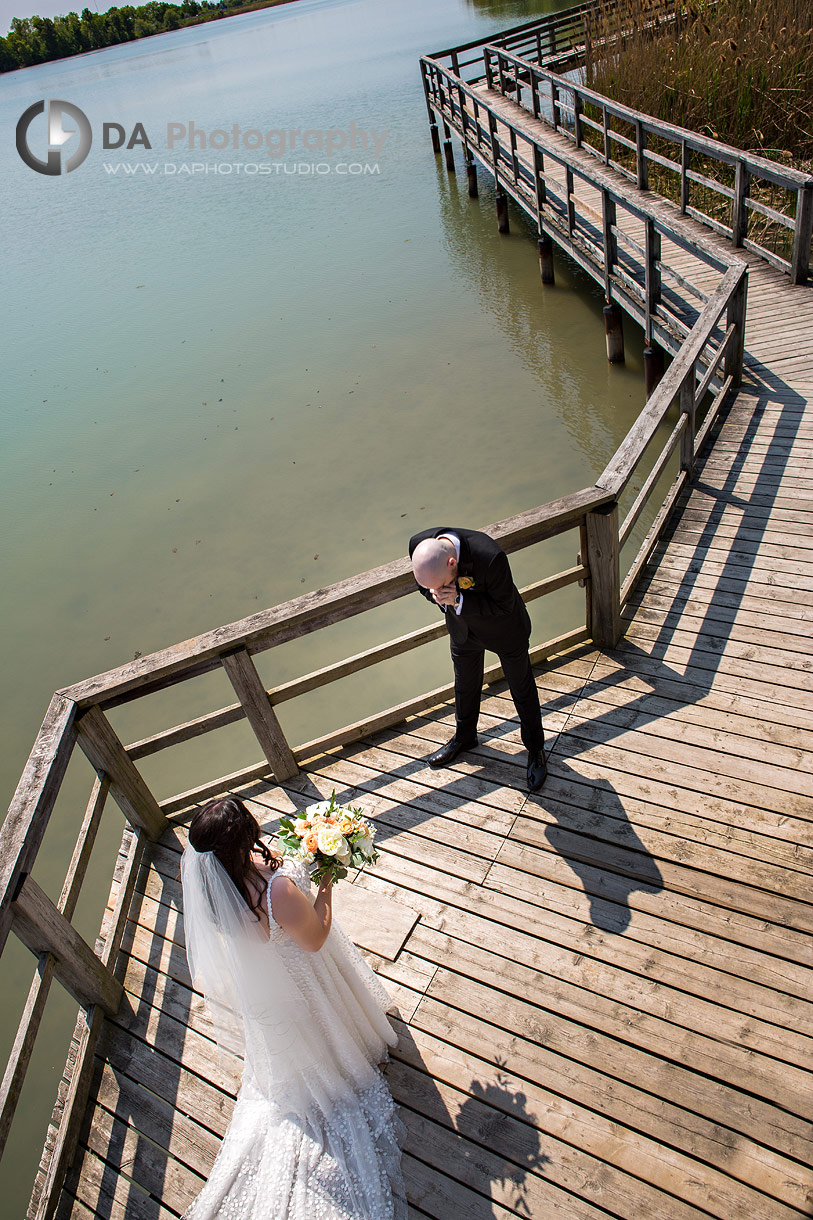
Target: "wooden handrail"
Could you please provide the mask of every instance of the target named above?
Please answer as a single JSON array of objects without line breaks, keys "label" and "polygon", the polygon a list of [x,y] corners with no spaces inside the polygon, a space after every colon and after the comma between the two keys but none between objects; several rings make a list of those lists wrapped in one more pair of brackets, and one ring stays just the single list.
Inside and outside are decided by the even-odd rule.
[{"label": "wooden handrail", "polygon": [[[529,112],[540,118],[539,85],[550,86],[553,127],[604,162],[626,173],[623,167],[611,161],[609,146],[610,138],[636,153],[636,183],[640,189],[649,189],[647,162],[653,161],[677,173],[681,180],[681,210],[730,237],[735,248],[744,246],[787,273],[793,283],[805,282],[809,273],[810,244],[813,233],[813,176],[640,112],[510,51],[499,38],[483,48],[485,74],[489,84],[528,110],[521,97],[520,80],[531,86],[532,102]],[[749,211],[755,211],[794,231],[791,257],[785,260],[747,237]],[[728,227],[688,205],[688,181],[701,181],[733,202],[732,226]],[[790,216],[748,198],[752,178],[762,178],[796,195],[795,216]],[[736,170],[733,190],[689,169],[688,157],[693,152],[728,166]],[[646,139],[652,136],[677,144],[681,150],[680,165],[649,150]],[[637,136],[634,142],[608,128],[608,114],[633,128]],[[582,139],[584,123],[604,135],[601,149]],[[584,115],[584,105],[592,105],[602,113],[601,124]],[[561,121],[562,108],[572,115],[572,129]],[[562,102],[562,94],[573,95],[573,105]],[[498,62],[496,74],[492,66],[492,57]]]},{"label": "wooden handrail", "polygon": [[[731,299],[747,280],[747,265],[738,262],[726,272],[717,288],[707,301],[695,326],[642,411],[597,481],[597,485],[612,493],[615,498],[620,498],[649,444],[689,375],[694,379],[697,361],[701,357],[720,318],[729,306]],[[728,345],[721,345],[717,355],[722,359]]]},{"label": "wooden handrail", "polygon": [[[173,676],[181,680],[218,667],[223,656],[242,646],[252,655],[398,599],[414,590],[414,581],[408,559],[400,559],[248,617],[144,657],[65,689],[61,695],[74,701],[79,708],[95,705],[110,707],[129,694],[156,690],[161,681]],[[607,502],[612,496],[604,490],[592,486],[485,527],[487,531],[509,553],[544,540],[573,527],[587,510]]]},{"label": "wooden handrail", "polygon": [[[586,2],[509,28],[501,33],[499,41],[520,37],[539,30],[544,30],[552,26],[562,26],[570,24],[580,15],[597,8],[596,0],[586,0]],[[493,42],[493,36],[488,35],[483,38],[472,40],[454,47],[430,53],[430,58],[438,60],[448,58],[455,54],[459,55],[465,51],[481,48]]]},{"label": "wooden handrail", "polygon": [[555,83],[558,88],[571,92],[583,102],[590,103],[633,126],[640,122],[648,133],[660,136],[680,144],[685,140],[688,147],[735,167],[741,162],[751,173],[757,173],[778,185],[795,189],[800,186],[812,186],[813,182],[811,175],[758,156],[703,135],[636,110],[568,78],[530,62],[514,54],[502,45],[502,39],[484,45],[484,52],[509,62],[538,80]]},{"label": "wooden handrail", "polygon": [[[687,325],[660,286],[664,275],[687,288],[686,276],[663,263],[659,251],[662,236],[723,274],[737,258],[728,258],[649,207],[645,198],[631,200],[610,177],[560,150],[553,150],[489,104],[482,94],[458,81],[446,68],[424,57],[423,67],[428,107],[442,118],[446,132],[453,128],[465,145],[467,158],[476,156],[494,173],[498,190],[508,193],[538,224],[540,236],[553,237],[577,263],[604,286],[607,302],[616,301],[645,329],[647,336],[675,354],[687,336]],[[572,188],[576,178],[601,192],[602,214],[600,219],[576,199]],[[643,225],[649,234],[643,245],[632,240],[617,222],[622,215]],[[564,172],[565,185],[547,171],[550,162]],[[706,300],[707,293],[688,285],[695,298]],[[525,147],[521,158],[516,152],[519,138]],[[637,260],[641,269],[637,277],[630,273]],[[609,232],[614,240],[608,243],[603,238]]]}]

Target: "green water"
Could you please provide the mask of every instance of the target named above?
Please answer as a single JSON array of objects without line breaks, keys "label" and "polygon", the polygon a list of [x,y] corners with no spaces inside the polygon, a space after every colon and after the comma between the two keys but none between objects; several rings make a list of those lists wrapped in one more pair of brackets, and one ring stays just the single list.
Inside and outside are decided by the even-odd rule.
[{"label": "green water", "polygon": [[[303,0],[289,5],[2,77],[0,84],[5,291],[3,308],[3,789],[10,798],[53,689],[404,554],[410,533],[437,522],[481,526],[589,484],[602,469],[643,403],[639,334],[628,328],[628,366],[610,368],[604,359],[600,290],[560,260],[555,289],[540,286],[533,232],[516,211],[508,238],[497,233],[493,193],[483,175],[479,201],[432,156],[417,62],[421,53],[474,38],[563,5],[468,3],[462,0]],[[7,1216],[23,1214],[75,1007],[56,991],[0,1176]],[[441,646],[284,709],[283,723],[296,743],[448,678],[448,655]],[[331,172],[213,173],[223,162],[270,163],[264,152],[166,149],[168,123],[200,129],[368,133],[368,148],[332,156],[300,149],[272,160],[289,166],[327,164]],[[46,178],[24,167],[10,137],[20,113],[39,98],[64,98],[83,108],[94,129],[94,146],[85,164],[69,176]],[[263,677],[272,684],[428,621],[422,599],[412,598],[260,660]],[[259,750],[242,726],[143,767],[160,797],[256,761]],[[49,830],[35,873],[50,894],[59,892],[92,773],[79,757]],[[233,699],[218,675],[113,719],[127,741]],[[110,808],[78,921],[92,938],[105,897],[122,820]],[[4,957],[0,1049],[9,1048],[34,960],[12,939]],[[523,583],[575,562],[573,533],[514,561]],[[537,641],[576,625],[579,598],[572,590],[533,609]],[[96,136],[104,122],[143,126],[154,147],[104,152]],[[339,174],[339,160],[376,169]],[[158,170],[105,171],[121,162]],[[210,172],[182,173],[184,163],[210,166]]]}]

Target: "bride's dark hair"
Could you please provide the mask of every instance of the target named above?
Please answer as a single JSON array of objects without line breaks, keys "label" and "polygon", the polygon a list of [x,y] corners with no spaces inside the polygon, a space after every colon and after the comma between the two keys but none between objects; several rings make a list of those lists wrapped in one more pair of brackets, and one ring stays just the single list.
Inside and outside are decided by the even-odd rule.
[{"label": "bride's dark hair", "polygon": [[261,840],[261,831],[258,822],[240,799],[228,797],[210,803],[194,815],[189,827],[189,843],[198,852],[213,852],[228,874],[249,908],[259,917],[262,900],[261,896],[255,905],[251,898],[245,879],[256,870],[251,860],[251,849],[257,850],[267,866],[276,869],[280,863]]}]

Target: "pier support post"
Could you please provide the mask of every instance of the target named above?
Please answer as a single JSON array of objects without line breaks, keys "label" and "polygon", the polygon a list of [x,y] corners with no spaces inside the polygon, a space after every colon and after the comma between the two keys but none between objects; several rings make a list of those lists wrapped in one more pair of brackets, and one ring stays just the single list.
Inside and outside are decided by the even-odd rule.
[{"label": "pier support post", "polygon": [[435,155],[439,155],[441,151],[440,139],[438,127],[436,123],[433,120],[430,124],[430,131],[433,150]]},{"label": "pier support post", "polygon": [[622,320],[622,311],[618,303],[609,303],[604,305],[603,312],[607,355],[608,363],[625,363],[625,357],[624,338]]},{"label": "pier support post", "polygon": [[498,229],[500,233],[506,234],[510,232],[509,225],[508,198],[507,193],[498,188],[496,196],[496,205],[498,225]]},{"label": "pier support post", "polygon": [[651,396],[663,376],[664,370],[664,351],[653,341],[644,348],[643,354],[645,381],[645,393],[647,399]]},{"label": "pier support post", "polygon": [[474,158],[467,148],[466,151],[466,168],[468,187],[468,194],[470,198],[478,198],[478,184],[476,164]]},{"label": "pier support post", "polygon": [[447,170],[452,173],[455,171],[454,153],[451,138],[451,130],[444,121],[444,147],[445,162]]},{"label": "pier support post", "polygon": [[552,239],[547,233],[540,233],[538,241],[539,264],[542,284],[554,285],[555,279],[553,256],[553,244]]}]

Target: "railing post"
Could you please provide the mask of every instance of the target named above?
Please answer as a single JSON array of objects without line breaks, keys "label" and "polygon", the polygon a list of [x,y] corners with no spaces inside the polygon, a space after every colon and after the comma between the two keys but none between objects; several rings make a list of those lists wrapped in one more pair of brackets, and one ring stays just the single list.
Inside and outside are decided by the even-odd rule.
[{"label": "railing post", "polygon": [[615,202],[610,195],[608,188],[602,187],[602,222],[604,249],[604,276],[605,300],[609,304],[612,297],[612,274],[617,258],[617,240],[615,228],[617,221],[617,214]]},{"label": "railing post", "polygon": [[421,66],[422,79],[429,122],[431,139],[434,153],[439,156],[440,150],[440,142],[435,113],[431,105],[430,97],[429,74],[429,67],[422,59]]},{"label": "railing post", "polygon": [[648,190],[648,163],[645,155],[646,145],[646,133],[641,120],[636,120],[635,126],[636,130],[636,175],[637,185],[640,190]]},{"label": "railing post", "polygon": [[554,130],[559,130],[561,123],[561,118],[559,104],[559,95],[558,86],[555,81],[551,81],[552,117]]},{"label": "railing post", "polygon": [[270,701],[266,690],[246,649],[242,647],[220,659],[224,668],[278,782],[288,779],[297,774],[299,769]]},{"label": "railing post", "polygon": [[811,239],[813,235],[813,182],[799,187],[797,194],[797,206],[790,274],[791,282],[797,284],[805,283],[808,279],[810,258]]},{"label": "railing post", "polygon": [[573,93],[574,101],[574,134],[576,147],[580,148],[582,144],[582,129],[581,116],[583,104],[580,94],[574,89]]},{"label": "railing post", "polygon": [[726,316],[727,327],[733,324],[736,328],[736,333],[726,352],[724,359],[724,376],[732,376],[732,386],[737,387],[741,384],[743,367],[748,277],[747,267],[745,267],[740,281],[729,303]]},{"label": "railing post", "polygon": [[510,230],[508,203],[508,196],[503,188],[498,187],[496,193],[496,206],[498,226],[498,231],[502,234],[507,234]]},{"label": "railing post", "polygon": [[484,62],[487,86],[489,90],[493,90],[494,85],[493,78],[492,53],[488,48],[484,48]]},{"label": "railing post", "polygon": [[593,641],[599,647],[614,648],[621,636],[619,552],[619,523],[618,504],[614,503],[586,514],[585,522],[586,526],[587,554],[585,561],[589,571],[589,592],[590,604],[588,616]]},{"label": "railing post", "polygon": [[573,170],[567,165],[565,174],[566,182],[566,197],[568,228],[568,233],[571,237],[575,229],[576,216],[575,211],[574,180]]},{"label": "railing post", "polygon": [[661,298],[661,275],[659,266],[661,255],[661,238],[652,217],[647,217],[645,224],[645,289],[646,299],[645,338],[647,345],[651,345],[653,341],[653,319]]},{"label": "railing post", "polygon": [[516,130],[512,127],[510,133],[510,140],[513,178],[515,184],[518,184],[520,171],[519,160],[517,150]]},{"label": "railing post", "polygon": [[687,416],[687,425],[681,437],[680,458],[681,470],[686,471],[689,481],[693,481],[695,465],[696,409],[696,361],[692,363],[680,387],[680,411]]},{"label": "railing post", "polygon": [[655,341],[653,324],[657,307],[661,299],[661,274],[659,265],[661,254],[661,237],[652,218],[647,216],[645,232],[645,285],[646,295],[645,346],[643,354],[645,381],[645,396],[647,401],[663,377],[664,370],[664,351]]},{"label": "railing post", "polygon": [[691,150],[688,146],[684,137],[681,142],[681,176],[680,180],[681,190],[681,201],[680,203],[681,213],[685,215],[689,205],[689,181],[688,173],[690,165],[691,154]]},{"label": "railing post", "polygon": [[452,173],[455,171],[454,155],[451,137],[451,130],[445,119],[443,123],[444,139],[444,148],[445,162],[447,170]]},{"label": "railing post", "polygon": [[492,111],[488,110],[488,116],[492,161],[492,166],[494,174],[495,188],[499,189],[499,173],[500,151],[499,143],[497,135],[497,128],[496,119]]},{"label": "railing post", "polygon": [[470,198],[478,198],[478,184],[476,164],[472,153],[468,146],[464,146],[464,155],[465,159],[468,189],[468,194]]},{"label": "railing post", "polygon": [[148,786],[131,760],[109,722],[97,705],[92,705],[77,719],[78,743],[96,771],[105,773],[109,777],[111,794],[131,824],[141,828],[150,839],[157,840],[162,835],[168,824]]},{"label": "railing post", "polygon": [[610,139],[608,117],[606,105],[602,105],[603,136],[604,159],[605,165],[609,165],[610,161]]},{"label": "railing post", "polygon": [[736,170],[732,217],[732,240],[735,247],[742,247],[747,234],[748,218],[748,213],[746,201],[749,191],[750,183],[750,174],[744,162],[739,160],[736,166]]}]

